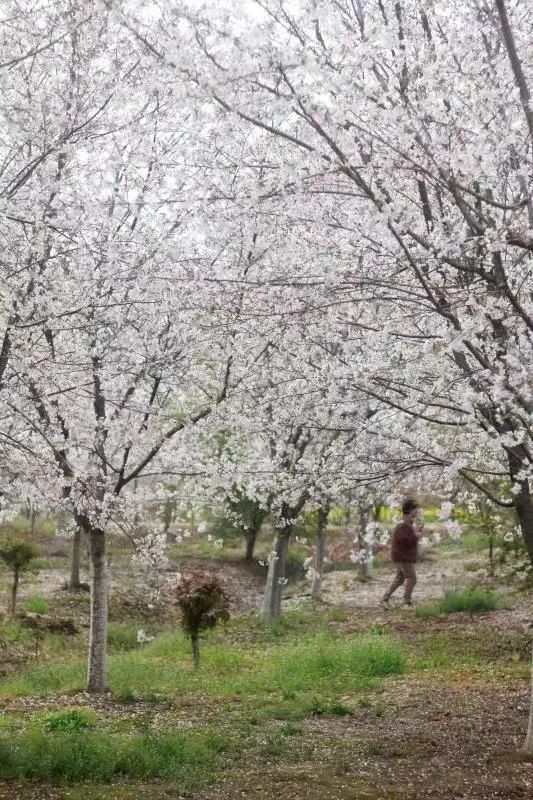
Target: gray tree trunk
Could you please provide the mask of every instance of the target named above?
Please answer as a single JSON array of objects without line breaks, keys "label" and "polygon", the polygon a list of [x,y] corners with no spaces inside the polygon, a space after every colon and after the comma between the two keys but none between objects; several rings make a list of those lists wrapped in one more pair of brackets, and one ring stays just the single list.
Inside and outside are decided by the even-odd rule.
[{"label": "gray tree trunk", "polygon": [[326,527],[329,514],[329,507],[321,507],[318,512],[317,537],[313,579],[311,593],[311,597],[313,602],[317,601],[321,595],[326,544]]},{"label": "gray tree trunk", "polygon": [[106,541],[104,533],[96,529],[90,528],[85,531],[87,537],[90,562],[90,624],[88,666],[87,691],[91,693],[103,693],[106,689],[107,624],[108,620],[108,580],[106,554]]},{"label": "gray tree trunk", "polygon": [[273,548],[269,564],[263,607],[263,618],[268,621],[273,621],[279,618],[281,614],[281,603],[283,586],[285,582],[286,574],[286,564],[289,544],[289,540],[292,529],[292,525],[288,525],[277,529]]},{"label": "gray tree trunk", "polygon": [[522,748],[524,752],[528,754],[533,756],[533,651],[532,654],[532,663],[531,678],[530,701],[530,710],[528,726],[526,737],[525,741]]},{"label": "gray tree trunk", "polygon": [[364,581],[369,580],[372,574],[372,570],[371,557],[369,551],[369,546],[366,538],[367,532],[367,526],[369,521],[370,509],[366,508],[359,508],[359,522],[358,543],[360,550],[364,555],[364,559],[358,563],[358,570],[360,578]]},{"label": "gray tree trunk", "polygon": [[81,584],[80,579],[81,546],[81,541],[82,535],[80,527],[77,525],[72,542],[70,578],[69,583],[69,588],[74,589],[79,588]]}]

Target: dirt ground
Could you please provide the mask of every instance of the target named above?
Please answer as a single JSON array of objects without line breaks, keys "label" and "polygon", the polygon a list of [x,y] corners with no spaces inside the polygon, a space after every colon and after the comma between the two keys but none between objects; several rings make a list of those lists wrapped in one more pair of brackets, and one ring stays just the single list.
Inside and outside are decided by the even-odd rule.
[{"label": "dirt ground", "polygon": [[[449,642],[471,642],[473,648],[483,646],[496,665],[494,672],[485,667],[465,665],[451,671],[418,671],[387,680],[348,717],[313,717],[301,723],[295,735],[285,737],[285,750],[270,757],[263,752],[251,752],[228,763],[214,785],[193,794],[182,794],[163,784],[60,788],[0,783],[0,800],[153,800],[157,798],[179,800],[430,800],[533,800],[533,763],[520,759],[518,752],[526,730],[529,705],[527,674],[528,644],[533,628],[533,595],[515,593],[516,587],[495,580],[499,592],[509,592],[508,608],[476,617],[458,614],[443,620],[422,620],[403,610],[383,611],[378,603],[392,576],[392,567],[377,569],[371,582],[361,583],[352,569],[335,569],[324,577],[323,607],[342,607],[347,614],[340,624],[346,632],[376,626],[393,631],[406,645],[445,629]],[[460,550],[447,550],[420,563],[415,599],[419,602],[440,597],[445,590],[480,582],[487,585],[486,573],[476,565],[474,556],[463,557]],[[248,611],[259,606],[263,581],[261,572],[233,561],[213,562],[208,565],[220,572],[235,596],[235,611]],[[126,562],[121,562],[114,579],[114,616],[118,619],[124,613],[153,613],[153,609],[143,608],[142,592],[136,592],[139,579]],[[23,593],[42,592],[67,613],[85,615],[86,602],[83,597],[69,604],[57,570],[44,570]],[[306,584],[288,586],[286,608],[309,604]],[[521,673],[512,668],[518,659],[523,666]]]}]

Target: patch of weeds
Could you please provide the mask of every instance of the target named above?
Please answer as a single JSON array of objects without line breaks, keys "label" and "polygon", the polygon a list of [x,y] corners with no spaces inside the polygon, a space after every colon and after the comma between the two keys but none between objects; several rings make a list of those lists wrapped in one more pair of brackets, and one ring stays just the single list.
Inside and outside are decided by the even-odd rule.
[{"label": "patch of weeds", "polygon": [[283,690],[282,692],[282,696],[283,700],[289,701],[290,700],[295,700],[297,696],[296,692],[292,690]]},{"label": "patch of weeds", "polygon": [[47,780],[70,784],[84,781],[109,782],[117,775],[139,780],[157,778],[179,781],[181,788],[199,786],[212,774],[221,752],[229,747],[229,741],[211,731],[141,735],[105,734],[94,731],[67,732],[63,731],[47,732],[32,727],[19,734],[0,737],[0,777],[4,779]]},{"label": "patch of weeds", "polygon": [[284,755],[285,751],[285,746],[284,741],[282,735],[275,736],[268,736],[264,744],[263,748],[263,752],[266,756],[278,758]]},{"label": "patch of weeds", "polygon": [[33,595],[25,600],[22,605],[23,609],[28,612],[42,615],[47,613],[49,609],[49,604],[47,600],[43,597],[39,595]]},{"label": "patch of weeds", "polygon": [[285,736],[293,736],[302,734],[302,727],[298,726],[291,722],[287,722],[279,728],[281,734]]},{"label": "patch of weeds", "polygon": [[328,621],[333,622],[344,622],[348,620],[350,616],[348,612],[345,608],[338,606],[334,606],[328,609],[327,616]]},{"label": "patch of weeds", "polygon": [[402,673],[405,669],[405,660],[401,648],[388,637],[363,634],[341,639],[326,635],[315,636],[282,651],[276,658],[278,662],[277,674],[272,677],[286,690],[305,691],[327,685],[328,690],[335,689],[335,679],[339,688],[357,688],[368,684],[372,679]]},{"label": "patch of weeds", "polygon": [[352,710],[345,704],[339,701],[329,701],[318,698],[315,698],[312,702],[309,708],[310,713],[314,716],[348,716],[352,714]]},{"label": "patch of weeds", "polygon": [[72,708],[48,713],[41,718],[45,729],[52,732],[60,731],[73,733],[92,728],[96,725],[97,717],[96,713],[92,710],[80,708]]},{"label": "patch of weeds", "polygon": [[133,650],[139,646],[138,639],[138,626],[134,624],[112,622],[108,624],[107,638],[108,644],[112,650],[120,650],[124,651]]},{"label": "patch of weeds", "polygon": [[473,588],[447,593],[441,601],[441,608],[445,614],[460,612],[466,612],[471,614],[478,613],[483,613],[500,609],[503,605],[503,599],[491,591],[478,588]]},{"label": "patch of weeds", "polygon": [[364,751],[366,755],[373,756],[382,756],[386,754],[386,746],[382,743],[378,741],[372,740],[367,740],[369,741],[362,742]]},{"label": "patch of weeds", "polygon": [[0,716],[0,730],[9,730],[17,727],[20,725],[20,721],[16,718],[3,712]]},{"label": "patch of weeds", "polygon": [[32,631],[16,620],[11,619],[0,624],[0,640],[6,644],[17,644],[25,646],[32,646],[34,642],[34,637]]},{"label": "patch of weeds", "polygon": [[381,625],[371,625],[367,630],[368,633],[377,636],[386,635],[387,632],[385,627]]},{"label": "patch of weeds", "polygon": [[86,667],[84,662],[57,661],[52,663],[37,664],[20,673],[2,681],[0,688],[0,697],[5,698],[21,696],[41,696],[56,692],[66,692],[84,689],[86,677]]},{"label": "patch of weeds", "polygon": [[437,617],[460,612],[475,614],[497,610],[503,607],[503,599],[491,591],[479,588],[471,588],[446,593],[440,600],[417,607],[415,614],[419,618]]},{"label": "patch of weeds", "polygon": [[432,618],[436,618],[444,616],[444,613],[441,608],[439,601],[435,601],[431,602],[425,603],[416,607],[415,614],[416,617],[422,619]]}]

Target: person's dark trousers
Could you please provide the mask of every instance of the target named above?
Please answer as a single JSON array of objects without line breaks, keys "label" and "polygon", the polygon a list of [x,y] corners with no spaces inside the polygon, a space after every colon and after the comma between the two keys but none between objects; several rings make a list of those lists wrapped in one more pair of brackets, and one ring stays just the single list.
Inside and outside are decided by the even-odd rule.
[{"label": "person's dark trousers", "polygon": [[414,563],[407,562],[397,563],[397,573],[389,589],[383,597],[383,601],[387,602],[395,591],[405,583],[404,592],[404,602],[410,604],[411,602],[413,590],[417,581],[416,569]]}]

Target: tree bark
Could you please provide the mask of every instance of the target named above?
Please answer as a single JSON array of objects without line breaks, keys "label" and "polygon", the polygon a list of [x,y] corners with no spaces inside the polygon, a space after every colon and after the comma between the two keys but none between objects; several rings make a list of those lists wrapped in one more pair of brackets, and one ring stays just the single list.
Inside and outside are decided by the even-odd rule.
[{"label": "tree bark", "polygon": [[90,528],[85,531],[87,537],[90,562],[90,622],[87,691],[91,693],[104,693],[106,688],[107,623],[108,619],[108,580],[106,554],[106,541],[103,531],[96,529]]},{"label": "tree bark", "polygon": [[292,523],[277,529],[272,553],[270,559],[263,608],[263,618],[268,621],[273,621],[279,618],[281,614],[282,587],[285,582],[286,572],[286,565],[290,535],[292,531]]},{"label": "tree bark", "polygon": [[330,509],[326,506],[319,508],[318,513],[317,535],[316,546],[313,581],[312,585],[311,594],[312,601],[315,602],[320,598],[321,593],[324,567],[326,536],[326,527]]},{"label": "tree bark", "polygon": [[81,541],[82,535],[80,527],[77,525],[72,542],[71,559],[71,564],[69,586],[70,589],[75,589],[79,588],[81,584],[80,579],[81,546]]},{"label": "tree bark", "polygon": [[522,750],[529,755],[533,755],[533,647],[532,650],[532,662],[531,677],[530,700],[530,710],[528,726],[526,737]]},{"label": "tree bark", "polygon": [[531,495],[528,482],[524,481],[521,485],[520,491],[515,500],[515,507],[521,530],[531,563],[533,564],[533,499]]},{"label": "tree bark", "polygon": [[20,574],[18,568],[14,568],[13,581],[11,592],[11,602],[10,606],[11,614],[15,614],[16,609],[17,595]]}]

